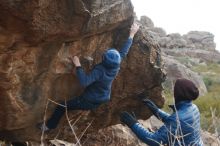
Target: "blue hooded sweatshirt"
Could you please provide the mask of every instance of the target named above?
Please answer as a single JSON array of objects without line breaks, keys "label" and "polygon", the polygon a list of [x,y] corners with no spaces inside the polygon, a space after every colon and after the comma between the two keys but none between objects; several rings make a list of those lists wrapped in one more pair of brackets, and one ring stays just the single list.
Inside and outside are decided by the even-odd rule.
[{"label": "blue hooded sweatshirt", "polygon": [[[87,101],[95,104],[99,104],[107,102],[110,100],[112,83],[119,71],[120,67],[120,63],[123,58],[127,55],[132,44],[132,40],[133,39],[129,38],[122,47],[118,53],[118,51],[114,49],[110,49],[109,53],[105,53],[103,57],[103,61],[99,64],[96,65],[89,74],[85,73],[82,67],[77,67],[76,72],[76,73],[81,85],[85,87],[84,91],[80,97],[84,98]],[[113,53],[113,57],[112,55],[111,53]],[[117,53],[119,54],[117,57]],[[109,59],[104,59],[107,58]]]}]

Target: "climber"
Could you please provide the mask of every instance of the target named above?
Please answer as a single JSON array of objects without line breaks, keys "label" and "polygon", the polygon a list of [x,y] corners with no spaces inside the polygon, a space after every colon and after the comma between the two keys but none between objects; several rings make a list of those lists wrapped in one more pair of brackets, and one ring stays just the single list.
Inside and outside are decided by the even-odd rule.
[{"label": "climber", "polygon": [[[120,51],[115,50],[117,49],[112,48],[108,49],[103,55],[103,57],[102,62],[96,65],[89,74],[86,74],[81,66],[79,59],[77,56],[71,57],[71,61],[76,67],[76,72],[77,78],[78,78],[81,85],[85,87],[85,89],[81,96],[77,97],[66,102],[67,110],[88,110],[95,109],[100,106],[100,105],[109,101],[110,99],[111,90],[112,82],[118,73],[120,68],[120,64],[123,58],[127,55],[132,44],[133,38],[139,28],[139,24],[135,23],[131,26],[130,30],[130,34],[128,39],[123,46]],[[51,117],[46,123],[44,126],[44,124],[40,124],[39,128],[41,128],[41,130],[48,131],[48,130],[56,128],[62,116],[65,112],[65,108],[62,106],[57,106],[54,112]],[[65,105],[65,101],[60,104]]]},{"label": "climber", "polygon": [[184,146],[202,146],[203,144],[200,134],[200,113],[196,105],[192,103],[192,100],[196,100],[199,95],[199,90],[192,81],[185,79],[177,79],[174,88],[174,96],[175,104],[170,106],[173,110],[173,114],[169,114],[159,109],[152,101],[147,98],[143,100],[144,105],[146,105],[156,117],[164,122],[164,125],[154,132],[151,132],[143,127],[132,115],[127,112],[122,112],[120,116],[121,123],[124,123],[135,133],[137,137],[145,143],[151,146],[158,146],[161,144],[165,145]]}]

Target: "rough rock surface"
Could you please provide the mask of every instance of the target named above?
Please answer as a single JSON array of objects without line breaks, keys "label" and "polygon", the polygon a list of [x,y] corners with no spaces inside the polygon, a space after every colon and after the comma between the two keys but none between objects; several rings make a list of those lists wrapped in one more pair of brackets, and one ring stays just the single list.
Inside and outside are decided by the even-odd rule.
[{"label": "rough rock surface", "polygon": [[154,23],[153,22],[149,17],[145,16],[141,16],[140,21],[142,25],[146,27],[153,28],[154,27]]},{"label": "rough rock surface", "polygon": [[[140,21],[143,27],[145,33],[148,33],[159,42],[161,49],[161,53],[162,59],[164,62],[164,68],[167,74],[167,77],[165,82],[164,85],[165,88],[172,90],[176,79],[181,78],[186,78],[192,80],[198,87],[200,91],[200,95],[204,95],[207,91],[206,87],[201,76],[197,73],[192,71],[190,68],[193,64],[182,64],[184,63],[178,61],[177,58],[186,57],[188,54],[188,57],[193,58],[197,58],[196,62],[200,63],[200,61],[207,60],[208,57],[213,58],[209,56],[214,53],[206,50],[201,50],[199,54],[197,50],[198,49],[189,49],[187,50],[192,50],[188,53],[185,51],[182,52],[183,48],[188,47],[188,42],[178,33],[166,34],[165,30],[162,29],[149,24],[153,23],[149,17],[143,16]],[[208,56],[205,55],[204,52],[209,52],[210,55]],[[203,59],[197,59],[201,57],[199,56],[203,56]],[[218,57],[217,55],[215,58],[216,62]]]},{"label": "rough rock surface", "polygon": [[[40,141],[41,132],[35,127],[37,123],[43,120],[45,110],[47,119],[56,105],[51,102],[46,106],[48,102],[48,98],[58,102],[65,99],[79,95],[82,90],[77,81],[76,76],[70,72],[73,68],[67,58],[72,55],[77,55],[81,57],[82,65],[88,70],[95,64],[101,61],[102,54],[107,48],[112,47],[119,48],[128,37],[129,28],[133,19],[133,8],[130,0],[95,0],[91,1],[79,0],[64,0],[60,1],[48,0],[22,0],[10,1],[0,0],[0,95],[1,99],[0,106],[0,139],[12,141]],[[164,74],[160,68],[161,64],[160,51],[158,45],[148,33],[144,33],[141,29],[135,37],[133,45],[129,54],[122,64],[120,72],[113,84],[112,95],[112,99],[110,103],[102,106],[95,111],[89,112],[78,122],[76,132],[77,134],[82,132],[92,120],[92,124],[87,132],[91,133],[108,126],[119,123],[118,114],[123,110],[131,110],[135,112],[138,118],[148,118],[150,114],[149,110],[144,110],[141,102],[137,100],[136,95],[141,92],[147,90],[150,98],[156,102],[161,107],[164,101],[161,95],[162,88],[161,84],[164,78]],[[59,134],[73,140],[72,131],[65,136],[65,132],[60,127],[68,124],[64,117],[59,128],[47,134],[48,139],[56,137],[58,130]],[[68,113],[71,121],[75,121],[81,113],[75,112]]]},{"label": "rough rock surface", "polygon": [[197,73],[192,71],[184,65],[179,62],[170,56],[164,55],[163,54],[164,65],[165,63],[165,68],[167,75],[167,79],[164,84],[164,87],[165,85],[167,89],[168,88],[172,90],[174,86],[176,79],[181,78],[185,78],[190,80],[193,81],[198,88],[200,92],[200,95],[205,95],[203,94],[207,93],[207,89],[205,85],[201,76]]},{"label": "rough rock surface", "polygon": [[187,57],[195,59],[198,59],[200,63],[204,62],[206,63],[210,63],[208,62],[213,63],[211,62],[219,63],[220,61],[220,53],[217,51],[210,51],[198,49],[193,50],[189,48],[175,49],[165,49],[164,47],[163,52],[166,54],[171,56],[175,56],[176,58],[181,57]]},{"label": "rough rock surface", "polygon": [[186,40],[183,39],[179,33],[171,33],[173,34],[169,34],[165,37],[168,37],[170,41],[166,42],[159,43],[161,44],[165,44],[166,48],[182,48],[186,46],[187,46],[187,44]]},{"label": "rough rock surface", "polygon": [[199,49],[213,51],[215,50],[216,45],[214,41],[214,36],[212,33],[203,31],[191,31],[184,35],[183,36],[178,33],[166,34],[165,30],[163,30],[163,28],[154,27],[152,20],[146,16],[142,16],[140,22],[145,28],[146,26],[148,30],[159,43],[161,48],[167,48],[171,49],[176,48],[184,48]]},{"label": "rough rock surface", "polygon": [[167,36],[161,37],[159,39],[159,43],[162,48],[171,48],[169,49],[178,48],[184,48],[199,49],[213,51],[215,50],[216,45],[214,41],[214,35],[208,32],[196,31],[192,31],[184,35],[183,36],[177,33],[169,34]]},{"label": "rough rock surface", "polygon": [[192,31],[188,32],[185,36],[184,34],[183,37],[187,42],[188,44],[192,44],[192,47],[196,49],[203,49],[213,51],[215,50],[216,44],[214,42],[214,35],[209,32],[199,31]]}]

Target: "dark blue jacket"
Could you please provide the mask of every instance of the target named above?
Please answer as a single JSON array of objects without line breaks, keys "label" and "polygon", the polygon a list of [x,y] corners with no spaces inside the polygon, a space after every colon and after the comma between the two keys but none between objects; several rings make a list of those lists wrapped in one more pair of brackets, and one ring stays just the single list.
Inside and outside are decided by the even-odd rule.
[{"label": "dark blue jacket", "polygon": [[[101,63],[96,65],[89,74],[86,74],[81,66],[76,69],[76,73],[81,85],[85,87],[85,89],[81,97],[88,101],[92,103],[96,103],[97,104],[106,102],[110,100],[111,91],[112,83],[118,72],[119,72],[120,66],[116,67],[118,68],[113,68],[106,66],[103,62]],[[132,40],[133,39],[129,38],[122,47],[119,52],[120,54],[121,60],[127,55],[132,44]]]},{"label": "dark blue jacket", "polygon": [[146,129],[144,129],[142,125],[138,123],[134,124],[131,128],[133,132],[137,135],[137,137],[147,144],[151,146],[158,146],[161,144],[171,145],[178,146],[189,146],[193,145],[198,146],[202,146],[203,144],[200,134],[200,114],[198,109],[196,105],[195,105],[190,101],[180,101],[176,106],[176,112],[175,112],[171,115],[168,114],[160,110],[158,115],[164,123],[165,124],[161,127],[155,132],[154,133],[150,132]]}]

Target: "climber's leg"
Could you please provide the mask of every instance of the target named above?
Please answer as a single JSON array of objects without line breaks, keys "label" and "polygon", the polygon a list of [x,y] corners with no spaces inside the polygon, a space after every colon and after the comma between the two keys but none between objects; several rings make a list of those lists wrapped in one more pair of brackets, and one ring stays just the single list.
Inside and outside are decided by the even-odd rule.
[{"label": "climber's leg", "polygon": [[[61,118],[65,112],[65,107],[58,105],[55,109],[51,117],[47,122],[46,125],[49,129],[53,129],[56,128]],[[66,105],[62,103],[60,103],[63,105]]]},{"label": "climber's leg", "polygon": [[[79,97],[75,98],[66,102],[68,112],[70,110],[89,110],[97,108],[100,105],[96,104],[93,104],[86,101],[82,98]],[[53,129],[56,128],[60,120],[65,112],[65,107],[61,106],[58,105],[55,110],[50,119],[47,121],[46,125],[49,129]],[[65,106],[65,102],[60,103]]]},{"label": "climber's leg", "polygon": [[100,104],[97,104],[89,102],[86,100],[80,97],[77,97],[77,98],[70,100],[67,102],[67,109],[70,110],[89,110],[97,108]]}]

